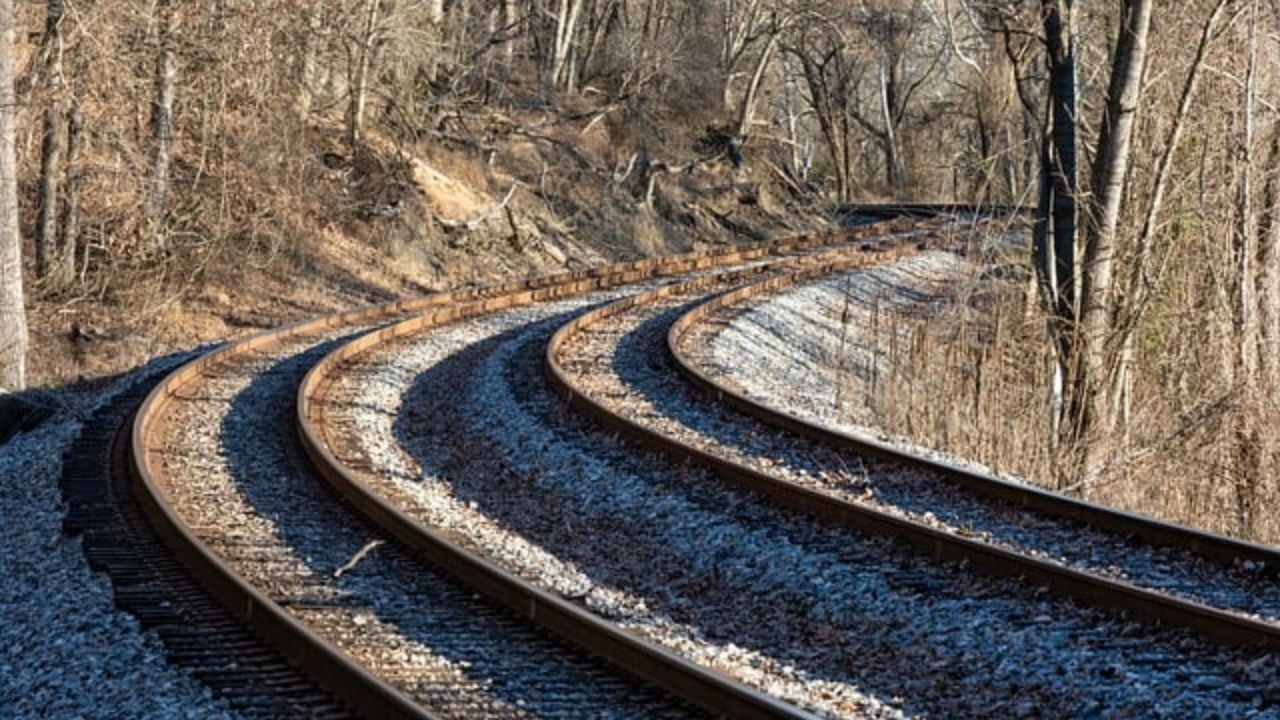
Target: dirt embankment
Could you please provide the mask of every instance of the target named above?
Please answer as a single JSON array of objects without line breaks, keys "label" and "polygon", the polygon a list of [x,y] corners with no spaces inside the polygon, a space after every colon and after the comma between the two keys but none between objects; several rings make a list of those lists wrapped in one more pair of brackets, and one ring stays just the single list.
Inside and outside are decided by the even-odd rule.
[{"label": "dirt embankment", "polygon": [[[57,386],[119,373],[163,354],[240,336],[306,317],[360,305],[516,277],[758,239],[825,226],[820,213],[765,162],[734,166],[722,150],[696,135],[651,155],[624,142],[625,129],[611,122],[496,115],[484,118],[469,136],[411,147],[376,138],[355,158],[343,150],[340,126],[312,128],[298,144],[307,157],[293,159],[298,169],[289,186],[262,186],[251,172],[223,178],[221,192],[232,197],[229,211],[192,186],[184,205],[192,209],[161,254],[112,253],[107,241],[92,249],[83,282],[70,292],[51,293],[34,286],[29,309],[32,343],[29,372],[32,387]],[[216,221],[199,214],[223,207]]]}]

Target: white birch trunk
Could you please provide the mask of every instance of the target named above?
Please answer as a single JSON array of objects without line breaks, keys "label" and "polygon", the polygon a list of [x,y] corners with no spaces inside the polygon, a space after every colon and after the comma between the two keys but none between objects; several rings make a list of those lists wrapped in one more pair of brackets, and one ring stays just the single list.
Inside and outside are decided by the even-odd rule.
[{"label": "white birch trunk", "polygon": [[358,58],[350,91],[351,95],[348,113],[348,141],[352,157],[356,155],[363,140],[363,126],[367,97],[368,78],[372,61],[380,0],[368,0],[365,22],[362,33],[359,39]]},{"label": "white birch trunk", "polygon": [[559,0],[558,4],[556,28],[552,62],[549,77],[551,88],[569,87],[574,79],[569,76],[569,63],[579,20],[585,0]]},{"label": "white birch trunk", "polygon": [[23,390],[26,384],[25,361],[28,340],[25,314],[18,210],[16,149],[16,108],[13,82],[14,78],[13,48],[14,38],[14,13],[12,0],[0,0],[0,392]]},{"label": "white birch trunk", "polygon": [[157,0],[157,52],[152,113],[152,126],[155,142],[155,151],[153,165],[153,185],[150,208],[154,251],[164,251],[166,244],[165,220],[170,179],[172,144],[172,117],[175,98],[176,62],[173,33],[174,29],[174,12],[172,0]]},{"label": "white birch trunk", "polygon": [[1087,215],[1082,299],[1083,359],[1077,390],[1083,402],[1079,428],[1084,444],[1082,459],[1083,482],[1087,488],[1104,466],[1108,451],[1104,441],[1114,431],[1117,420],[1110,390],[1115,364],[1109,343],[1112,339],[1114,290],[1114,260],[1117,249],[1117,231],[1136,117],[1140,102],[1152,5],[1151,0],[1126,0],[1122,7],[1122,19],[1094,169],[1093,195]]}]

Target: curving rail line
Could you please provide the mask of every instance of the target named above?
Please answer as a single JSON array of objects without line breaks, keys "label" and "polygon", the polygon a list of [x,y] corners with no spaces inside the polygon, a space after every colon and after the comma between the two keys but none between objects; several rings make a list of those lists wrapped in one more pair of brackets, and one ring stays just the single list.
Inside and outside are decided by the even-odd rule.
[{"label": "curving rail line", "polygon": [[[136,473],[135,493],[152,526],[199,582],[245,624],[318,683],[361,715],[398,718],[424,718],[432,715],[339,650],[320,640],[282,607],[231,570],[172,509],[166,486],[163,416],[168,408],[183,398],[197,393],[219,366],[299,338],[367,326],[383,325],[416,314],[416,320],[386,327],[367,336],[369,342],[383,341],[421,327],[619,285],[815,250],[831,244],[854,242],[913,224],[901,221],[853,231],[806,236],[743,248],[730,248],[637,262],[425,297],[352,311],[270,331],[224,347],[180,367],[149,393],[132,425],[131,459]],[[344,494],[372,517],[385,522],[389,532],[410,547],[429,548],[431,557],[475,585],[476,589],[711,710],[736,717],[810,717],[795,708],[695,668],[681,668],[681,661],[615,633],[604,632],[573,608],[500,574],[477,558],[464,556],[442,539],[403,524],[392,508],[381,508],[360,499],[357,485],[346,482]],[[309,421],[307,399],[324,374],[318,369],[310,374],[299,392],[300,432],[305,447],[325,475],[342,489],[347,477],[328,460]]]},{"label": "curving rail line", "polygon": [[[551,381],[571,404],[607,427],[678,460],[691,460],[709,467],[727,481],[785,507],[867,532],[901,538],[932,556],[962,562],[993,575],[1017,578],[1099,606],[1126,611],[1155,623],[1190,628],[1213,640],[1228,644],[1280,647],[1280,627],[1274,624],[999,547],[837,497],[749,468],[635,422],[576,385],[559,360],[575,335],[618,314],[682,291],[681,286],[669,286],[600,308],[576,319],[558,331],[546,350],[546,368]],[[823,428],[781,410],[766,407],[730,388],[720,385],[696,367],[679,351],[679,341],[690,328],[719,309],[857,265],[856,261],[810,267],[752,284],[716,297],[679,319],[670,330],[667,341],[679,369],[691,382],[719,399],[773,426],[865,456],[931,472],[983,498],[1074,521],[1108,533],[1132,537],[1148,543],[1186,549],[1221,563],[1251,562],[1269,568],[1280,567],[1280,551],[1139,517],[1007,482],[930,459],[911,455],[877,441]]]},{"label": "curving rail line", "polygon": [[672,324],[666,341],[674,365],[690,383],[747,414],[777,428],[871,457],[927,471],[975,494],[1051,516],[1073,520],[1119,535],[1133,537],[1148,543],[1187,550],[1224,564],[1249,562],[1280,570],[1280,548],[1245,541],[1106,507],[1029,485],[1019,484],[940,460],[905,451],[869,436],[835,429],[805,419],[785,409],[771,406],[717,381],[697,365],[682,348],[683,341],[696,325],[729,308],[770,295],[816,278],[812,273],[805,272],[740,288],[707,301],[687,313]]},{"label": "curving rail line", "polygon": [[[365,335],[339,348],[315,365],[298,389],[299,436],[309,457],[328,481],[355,507],[411,549],[503,605],[605,659],[716,714],[738,718],[811,717],[808,713],[694,664],[677,655],[618,629],[614,624],[519,579],[485,559],[461,548],[449,535],[426,527],[369,488],[357,471],[341,462],[330,449],[339,439],[327,436],[323,397],[345,363],[397,338],[420,334],[441,325],[506,309],[489,302],[464,304],[441,311],[425,313]],[[906,228],[900,224],[862,229],[843,236],[850,247],[777,261],[797,265],[828,262],[832,256],[854,253],[863,265],[871,258],[882,260],[888,256],[863,240]],[[777,262],[727,271],[731,276],[750,277],[777,266]],[[898,242],[895,253],[918,251],[914,243]],[[694,282],[708,283],[721,280],[725,273],[714,273]],[[796,246],[795,250],[807,250],[817,245]]]}]

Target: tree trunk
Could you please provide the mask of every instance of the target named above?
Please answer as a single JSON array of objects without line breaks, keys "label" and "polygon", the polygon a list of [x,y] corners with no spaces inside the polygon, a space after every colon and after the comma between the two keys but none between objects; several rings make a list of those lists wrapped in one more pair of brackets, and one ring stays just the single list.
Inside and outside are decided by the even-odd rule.
[{"label": "tree trunk", "polygon": [[[852,196],[852,154],[849,141],[848,112],[831,87],[824,66],[820,66],[813,53],[806,48],[787,48],[800,63],[808,92],[808,102],[813,111],[830,156],[837,185],[837,197],[840,202],[848,202]],[[840,62],[834,56],[828,62]]]},{"label": "tree trunk", "polygon": [[739,69],[747,51],[756,39],[763,16],[764,5],[761,0],[747,0],[741,3],[732,0],[724,3],[722,11],[721,44],[719,52],[719,61],[721,101],[725,112],[733,112],[742,108],[734,100],[733,86],[741,73]]},{"label": "tree trunk", "polygon": [[1050,318],[1048,332],[1052,348],[1051,386],[1050,449],[1054,451],[1071,440],[1070,421],[1072,400],[1066,397],[1067,380],[1075,350],[1078,304],[1076,261],[1078,198],[1076,60],[1074,50],[1074,21],[1069,3],[1064,5],[1058,0],[1042,0],[1042,17],[1045,34],[1049,80],[1049,123],[1042,140],[1039,202],[1033,235],[1034,265]]},{"label": "tree trunk", "polygon": [[322,29],[322,8],[318,5],[308,5],[300,10],[302,17],[300,24],[302,36],[295,41],[296,53],[293,71],[294,95],[292,104],[295,116],[300,120],[304,120],[309,116],[314,100],[314,89],[317,78],[317,69]]},{"label": "tree trunk", "polygon": [[552,64],[549,73],[549,86],[554,89],[563,87],[572,90],[575,80],[569,64],[584,0],[559,0],[556,18],[555,38],[553,48]]},{"label": "tree trunk", "polygon": [[[1264,307],[1263,302],[1276,302],[1271,286],[1273,268],[1267,268],[1263,263],[1274,262],[1274,246],[1268,247],[1272,233],[1261,219],[1254,202],[1255,174],[1254,142],[1256,135],[1258,92],[1258,10],[1256,0],[1249,3],[1248,61],[1243,92],[1243,131],[1237,205],[1238,218],[1235,233],[1236,286],[1233,325],[1236,331],[1234,361],[1237,387],[1241,399],[1234,417],[1234,474],[1237,493],[1238,530],[1243,537],[1263,541],[1269,529],[1265,510],[1275,499],[1275,452],[1277,444],[1272,434],[1263,430],[1275,400],[1274,390],[1260,372],[1262,356],[1269,352],[1264,346],[1263,313],[1275,311]],[[1267,194],[1275,192],[1273,182]]]},{"label": "tree trunk", "polygon": [[40,181],[37,193],[37,217],[35,228],[36,275],[53,286],[62,287],[67,275],[58,267],[63,254],[59,246],[58,220],[59,180],[61,165],[64,91],[62,54],[63,48],[62,24],[64,7],[62,0],[49,0],[46,5],[46,20],[41,53],[48,82],[49,102],[43,117]]},{"label": "tree trunk", "polygon": [[1266,397],[1280,404],[1280,124],[1272,129],[1267,165],[1267,180],[1264,187],[1264,203],[1259,231],[1257,271],[1259,318],[1259,380]]},{"label": "tree trunk", "polygon": [[1093,191],[1085,236],[1082,297],[1082,361],[1074,392],[1082,401],[1082,413],[1077,422],[1077,436],[1083,440],[1082,481],[1087,487],[1102,469],[1108,453],[1104,440],[1116,430],[1117,418],[1111,390],[1115,353],[1109,345],[1112,339],[1114,259],[1117,248],[1117,230],[1131,147],[1133,130],[1140,101],[1152,5],[1151,0],[1125,0],[1122,6],[1122,21],[1114,57],[1106,107],[1101,128],[1093,174]]},{"label": "tree trunk", "polygon": [[1064,9],[1058,2],[1046,0],[1045,26],[1049,55],[1050,126],[1048,147],[1045,159],[1049,191],[1046,216],[1051,230],[1051,241],[1043,245],[1043,268],[1051,282],[1050,290],[1053,301],[1055,317],[1064,324],[1062,336],[1074,335],[1078,307],[1078,284],[1076,256],[1078,206],[1079,194],[1076,62],[1074,48],[1074,19],[1069,2]]},{"label": "tree trunk", "polygon": [[64,287],[68,287],[74,283],[76,279],[79,251],[79,191],[82,175],[79,163],[83,138],[83,114],[78,107],[73,106],[69,115],[66,168],[60,250],[59,272],[61,277],[56,280]]},{"label": "tree trunk", "polygon": [[37,194],[37,219],[35,227],[36,277],[44,279],[57,272],[57,263],[62,254],[58,250],[58,200],[62,145],[61,140],[63,114],[60,99],[55,97],[44,111],[40,179]]},{"label": "tree trunk", "polygon": [[12,0],[0,0],[0,392],[25,389],[25,359],[28,341],[25,314],[18,209],[16,153],[16,107],[13,81],[14,77],[13,49],[14,37],[14,13]]},{"label": "tree trunk", "polygon": [[745,139],[749,133],[755,106],[761,84],[778,42],[778,34],[771,34],[758,59],[750,81],[744,94],[739,111],[736,136],[741,139]]},{"label": "tree trunk", "polygon": [[[1259,438],[1265,438],[1265,444],[1259,450],[1260,465],[1255,470],[1254,502],[1259,511],[1255,514],[1253,540],[1275,544],[1280,538],[1280,531],[1274,520],[1274,509],[1280,497],[1280,444],[1274,436],[1274,421],[1280,414],[1280,288],[1280,231],[1275,214],[1280,211],[1280,187],[1275,174],[1280,171],[1280,126],[1273,130],[1267,161],[1268,180],[1265,184],[1257,245],[1256,286],[1258,312],[1256,352],[1259,358],[1258,399],[1262,406]],[[1270,517],[1270,525],[1265,527],[1261,521]]]},{"label": "tree trunk", "polygon": [[514,59],[517,41],[519,34],[514,31],[521,21],[518,0],[503,0],[503,9],[505,28],[507,39],[503,45],[503,53],[508,65],[508,73],[510,70],[510,64]]},{"label": "tree trunk", "polygon": [[1250,3],[1248,62],[1243,90],[1242,111],[1243,131],[1240,140],[1239,180],[1236,205],[1237,219],[1233,240],[1236,266],[1236,280],[1234,314],[1234,325],[1237,333],[1235,362],[1238,372],[1237,377],[1249,390],[1256,390],[1256,378],[1258,370],[1258,355],[1257,351],[1259,330],[1257,310],[1256,260],[1258,255],[1258,225],[1253,201],[1254,185],[1254,159],[1253,146],[1256,133],[1256,72],[1257,58],[1256,17],[1252,17],[1255,4]]},{"label": "tree trunk", "polygon": [[[615,0],[599,0],[588,7],[586,15],[587,19],[583,34],[586,39],[579,50],[574,53],[576,60],[573,75],[575,86],[579,78],[584,77],[597,62],[597,58],[603,49],[608,46],[612,30],[616,27],[615,21],[619,15],[619,9]],[[625,41],[618,38],[618,42]]]},{"label": "tree trunk", "polygon": [[153,188],[151,200],[151,216],[154,252],[163,252],[167,243],[166,217],[171,168],[173,109],[175,99],[176,63],[173,0],[157,0],[157,54],[154,87],[152,123],[156,145],[153,167]]},{"label": "tree trunk", "polygon": [[885,127],[880,137],[885,157],[885,177],[887,186],[893,190],[900,190],[905,184],[905,167],[900,153],[894,109],[896,80],[886,62],[882,61],[879,66],[880,109]]},{"label": "tree trunk", "polygon": [[365,109],[367,101],[368,81],[374,48],[375,37],[380,0],[368,0],[365,24],[360,39],[357,62],[350,88],[350,102],[348,110],[348,143],[353,158],[358,153],[363,140],[363,125]]}]

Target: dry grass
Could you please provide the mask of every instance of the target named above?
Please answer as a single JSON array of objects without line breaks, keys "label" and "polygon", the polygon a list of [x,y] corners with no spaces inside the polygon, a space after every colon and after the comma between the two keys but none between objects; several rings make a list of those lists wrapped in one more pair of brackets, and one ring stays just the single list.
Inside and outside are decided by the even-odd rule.
[{"label": "dry grass", "polygon": [[[1046,350],[1045,320],[1033,291],[1023,257],[993,257],[960,283],[933,289],[933,295],[905,306],[873,301],[874,320],[867,334],[874,362],[834,359],[847,386],[842,394],[848,401],[869,399],[876,423],[888,432],[978,463],[1000,473],[1018,476],[1110,506],[1260,542],[1280,543],[1280,519],[1271,511],[1277,500],[1274,475],[1256,470],[1280,466],[1273,428],[1280,426],[1276,409],[1227,385],[1212,388],[1204,378],[1223,375],[1214,355],[1194,361],[1195,352],[1184,347],[1163,360],[1181,367],[1176,382],[1147,366],[1139,367],[1132,392],[1131,418],[1123,433],[1090,441],[1105,443],[1113,460],[1097,482],[1085,488],[1075,482],[1072,447],[1053,452],[1048,431],[1050,359]],[[1212,392],[1190,391],[1186,384],[1193,383]]]}]

